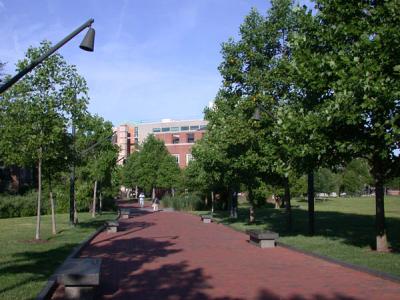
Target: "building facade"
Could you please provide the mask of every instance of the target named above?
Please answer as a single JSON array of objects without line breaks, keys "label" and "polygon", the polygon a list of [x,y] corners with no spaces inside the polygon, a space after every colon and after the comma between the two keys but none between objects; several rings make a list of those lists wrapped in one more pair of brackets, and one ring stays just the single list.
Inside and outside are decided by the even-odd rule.
[{"label": "building facade", "polygon": [[116,142],[120,149],[118,161],[119,164],[123,164],[124,160],[136,149],[136,145],[142,144],[145,139],[151,134],[164,142],[170,154],[175,156],[177,162],[181,168],[186,167],[192,158],[191,149],[194,143],[203,137],[207,126],[207,121],[201,120],[178,120],[164,119],[160,122],[148,123],[124,124],[114,128],[117,138]]}]

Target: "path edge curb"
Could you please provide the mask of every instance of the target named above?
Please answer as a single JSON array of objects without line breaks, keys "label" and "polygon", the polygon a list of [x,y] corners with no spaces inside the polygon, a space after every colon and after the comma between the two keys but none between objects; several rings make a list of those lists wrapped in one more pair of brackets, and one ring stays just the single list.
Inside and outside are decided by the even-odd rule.
[{"label": "path edge curb", "polygon": [[[102,224],[98,229],[82,242],[73,248],[72,252],[67,256],[63,262],[54,272],[49,278],[46,284],[39,293],[37,297],[36,296],[36,300],[46,300],[50,299],[55,290],[57,286],[57,280],[56,276],[57,272],[65,262],[69,259],[77,257],[81,252],[83,248],[89,244],[92,240],[106,228],[106,224]],[[119,216],[120,215],[117,215],[116,220],[118,220]]]}]

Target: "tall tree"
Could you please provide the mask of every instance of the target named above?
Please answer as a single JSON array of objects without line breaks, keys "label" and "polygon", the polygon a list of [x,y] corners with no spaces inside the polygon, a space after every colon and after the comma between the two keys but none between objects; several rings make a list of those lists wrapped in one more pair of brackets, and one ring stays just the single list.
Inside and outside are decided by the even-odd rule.
[{"label": "tall tree", "polygon": [[[0,142],[0,152],[6,163],[29,167],[35,163],[38,171],[38,196],[37,221],[35,238],[40,240],[40,224],[42,177],[42,168],[46,167],[46,163],[56,163],[60,160],[65,160],[64,151],[60,151],[60,144],[64,145],[68,123],[67,116],[71,114],[72,110],[85,110],[87,101],[86,93],[87,89],[85,84],[78,86],[71,86],[72,78],[79,77],[74,67],[67,64],[60,54],[53,54],[4,94],[1,103],[1,119],[0,134],[2,138]],[[38,48],[30,47],[26,54],[26,58],[17,63],[17,71],[21,70],[31,62],[50,49],[51,43],[44,41]],[[82,96],[73,100],[69,98],[69,92],[74,88],[74,94]],[[83,79],[78,79],[83,82]]]},{"label": "tall tree", "polygon": [[316,1],[317,7],[314,24],[308,23],[296,44],[299,52],[297,65],[300,69],[303,80],[315,86],[325,88],[325,101],[319,101],[320,125],[334,140],[330,141],[337,146],[337,152],[349,153],[355,157],[365,157],[369,162],[376,192],[376,250],[381,251],[388,251],[384,209],[384,184],[399,173],[399,157],[394,150],[399,149],[400,104],[399,100],[400,88],[399,74],[400,66],[398,51],[400,47],[400,31],[396,29],[400,20],[397,11],[399,0],[379,1],[322,1]]},{"label": "tall tree", "polygon": [[98,116],[87,115],[80,128],[78,128],[76,138],[76,147],[78,158],[78,171],[81,181],[89,181],[93,187],[92,191],[93,199],[91,206],[92,213],[92,217],[95,217],[97,205],[97,195],[101,187],[104,187],[110,185],[112,172],[116,165],[117,155],[117,151],[116,146],[112,144],[113,129],[111,123]]},{"label": "tall tree", "polygon": [[163,188],[167,189],[175,186],[179,183],[180,170],[174,157],[170,155],[163,141],[158,140],[154,135],[150,135],[143,143],[140,148],[140,151],[128,159],[128,163],[125,165],[123,170],[124,180],[127,183],[136,184],[148,192],[152,192],[154,198],[155,188]]},{"label": "tall tree", "polygon": [[[223,86],[216,98],[214,109],[207,111],[206,116],[210,123],[208,132],[210,136],[219,141],[222,145],[219,152],[225,154],[223,162],[225,167],[224,175],[228,169],[232,175],[228,180],[234,184],[240,182],[245,184],[249,190],[256,188],[259,182],[258,178],[262,177],[270,183],[285,186],[285,201],[287,205],[288,227],[291,228],[291,216],[289,178],[291,167],[284,141],[280,142],[280,137],[277,125],[278,118],[276,114],[277,110],[290,100],[292,84],[288,77],[288,62],[291,58],[291,53],[288,41],[290,35],[296,27],[295,16],[292,11],[292,1],[272,1],[272,7],[268,13],[267,17],[263,17],[256,10],[252,10],[246,18],[240,28],[240,38],[237,42],[230,40],[222,45],[223,60],[219,69],[223,78]],[[250,118],[258,106],[262,107],[261,121],[256,125]]]}]

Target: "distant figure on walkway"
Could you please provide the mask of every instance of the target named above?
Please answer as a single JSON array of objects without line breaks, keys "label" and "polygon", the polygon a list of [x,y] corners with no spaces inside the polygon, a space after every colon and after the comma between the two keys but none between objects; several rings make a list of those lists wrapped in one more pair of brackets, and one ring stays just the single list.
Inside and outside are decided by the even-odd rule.
[{"label": "distant figure on walkway", "polygon": [[153,199],[152,205],[153,209],[153,213],[154,212],[158,211],[159,207],[160,200],[159,200],[157,196]]},{"label": "distant figure on walkway", "polygon": [[144,200],[145,196],[143,192],[141,192],[139,196],[139,203],[141,208],[145,207],[144,206]]}]

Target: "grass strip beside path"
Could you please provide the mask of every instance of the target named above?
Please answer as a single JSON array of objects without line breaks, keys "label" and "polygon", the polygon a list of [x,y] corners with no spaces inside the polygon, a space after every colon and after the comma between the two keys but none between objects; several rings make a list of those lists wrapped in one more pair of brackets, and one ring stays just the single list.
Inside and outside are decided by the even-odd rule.
[{"label": "grass strip beside path", "polygon": [[75,247],[88,237],[106,220],[115,219],[116,213],[105,213],[93,219],[89,213],[79,213],[79,224],[74,228],[69,226],[69,214],[61,214],[57,215],[57,225],[58,235],[51,235],[51,219],[49,215],[42,216],[41,234],[42,240],[38,242],[34,241],[35,225],[36,217],[31,217],[0,219],[0,299],[35,299],[37,295],[50,277],[56,269],[65,259]]},{"label": "grass strip beside path", "polygon": [[[333,258],[345,262],[388,273],[400,277],[400,197],[385,197],[385,210],[389,241],[393,249],[392,253],[379,253],[372,250],[375,244],[375,199],[371,197],[356,197],[352,198],[330,198],[316,201],[315,208],[316,232],[314,236],[308,236],[308,225],[307,200],[292,200],[293,210],[293,228],[291,232],[286,231],[285,209],[274,209],[271,205],[256,209],[256,224],[248,224],[249,209],[246,202],[239,205],[238,219],[230,219],[227,212],[216,211],[214,218],[220,222],[241,231],[252,229],[272,230],[280,234],[279,241],[299,249]],[[199,215],[209,212],[194,212]]]}]

